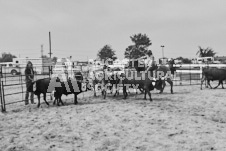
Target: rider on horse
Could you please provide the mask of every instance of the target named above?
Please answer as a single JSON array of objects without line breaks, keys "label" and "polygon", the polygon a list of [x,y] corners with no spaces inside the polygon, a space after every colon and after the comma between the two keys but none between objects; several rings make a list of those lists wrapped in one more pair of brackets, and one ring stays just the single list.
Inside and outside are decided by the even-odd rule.
[{"label": "rider on horse", "polygon": [[145,64],[146,70],[147,71],[151,70],[149,69],[152,68],[155,63],[154,58],[154,57],[151,50],[148,50],[147,54],[144,56],[140,57],[140,59],[144,59],[145,61],[144,60]]}]

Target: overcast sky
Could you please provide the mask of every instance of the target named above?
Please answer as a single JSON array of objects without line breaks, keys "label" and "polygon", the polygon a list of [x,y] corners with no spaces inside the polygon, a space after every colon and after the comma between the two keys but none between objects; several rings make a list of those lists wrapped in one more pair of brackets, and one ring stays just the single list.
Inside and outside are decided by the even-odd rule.
[{"label": "overcast sky", "polygon": [[52,48],[53,56],[62,57],[67,57],[72,56],[74,60],[87,60],[87,58],[96,58],[97,53],[104,45],[109,44],[116,52],[117,57],[121,59],[124,58],[124,52],[127,47],[132,44],[129,36],[139,33],[143,33],[147,34],[152,42],[150,48],[158,59],[162,54],[161,45],[165,45],[164,52],[166,57],[174,58],[180,56],[191,58],[195,57],[199,46],[206,48],[207,47],[213,48],[219,56],[226,55],[226,0],[60,0],[0,0],[0,52],[9,52],[21,57],[41,57],[41,44],[44,44],[44,54],[47,54],[49,50],[48,37],[48,32],[51,31],[52,41]]}]

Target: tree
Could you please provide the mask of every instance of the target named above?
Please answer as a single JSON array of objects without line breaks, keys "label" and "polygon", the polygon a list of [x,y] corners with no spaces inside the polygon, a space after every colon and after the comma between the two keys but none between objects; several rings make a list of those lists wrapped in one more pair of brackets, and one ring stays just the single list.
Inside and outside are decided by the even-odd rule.
[{"label": "tree", "polygon": [[110,47],[112,46],[106,45],[102,48],[101,49],[98,53],[97,55],[99,59],[106,61],[108,59],[116,60],[117,58],[115,55],[115,51]]},{"label": "tree", "polygon": [[46,55],[42,55],[42,58],[50,58]]},{"label": "tree", "polygon": [[125,56],[125,58],[132,59],[136,59],[141,57],[145,55],[148,51],[148,47],[152,44],[149,38],[146,34],[144,34],[138,33],[140,34],[136,34],[132,36],[130,36],[131,41],[134,43],[134,44],[127,47],[124,54]]},{"label": "tree", "polygon": [[58,58],[57,57],[53,57],[52,60],[55,64],[56,63]]},{"label": "tree", "polygon": [[196,54],[197,55],[199,55],[199,57],[214,57],[216,53],[216,51],[215,53],[213,49],[208,47],[205,49],[200,46],[198,47],[199,49]]},{"label": "tree", "polygon": [[181,57],[178,57],[175,59],[180,60],[183,62],[181,63],[187,64],[191,64],[192,62],[190,59]]},{"label": "tree", "polygon": [[12,53],[8,53],[4,52],[2,53],[2,57],[0,57],[0,62],[12,62],[14,57],[15,59],[16,57],[17,56],[10,54]]},{"label": "tree", "polygon": [[[55,63],[56,63],[58,58],[57,57],[54,57],[50,59]],[[47,56],[48,55],[43,55],[42,58],[47,59],[51,58]]]}]

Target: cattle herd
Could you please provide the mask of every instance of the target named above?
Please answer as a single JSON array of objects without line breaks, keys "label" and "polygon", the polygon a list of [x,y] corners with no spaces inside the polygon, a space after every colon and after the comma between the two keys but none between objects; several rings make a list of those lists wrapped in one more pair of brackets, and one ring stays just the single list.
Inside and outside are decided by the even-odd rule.
[{"label": "cattle herd", "polygon": [[[123,70],[118,69],[120,68],[112,69],[104,65],[103,70],[90,72],[91,77],[89,79],[82,76],[81,72],[75,74],[73,79],[70,78],[63,82],[60,78],[49,78],[41,79],[34,81],[32,85],[34,94],[38,96],[38,107],[40,107],[40,94],[43,94],[45,103],[48,105],[50,104],[46,101],[46,93],[52,93],[55,98],[53,104],[58,104],[56,105],[64,104],[61,98],[63,94],[64,95],[74,94],[74,104],[77,104],[77,95],[83,92],[90,90],[94,91],[94,96],[96,96],[96,89],[100,89],[103,97],[105,100],[107,89],[113,92],[113,87],[115,90],[114,96],[119,95],[119,88],[122,88],[123,92],[124,99],[127,99],[129,87],[136,90],[136,94],[138,89],[144,94],[144,98],[145,100],[148,93],[150,101],[152,101],[151,95],[151,91],[155,89],[160,90],[160,93],[162,93],[166,84],[166,80],[170,85],[171,89],[170,90],[173,95],[173,82],[172,78],[175,71],[176,71],[172,64],[166,65],[159,65],[161,66],[154,65],[148,70],[150,71],[145,71],[145,67],[143,66],[140,67],[138,62],[136,59],[131,66],[131,61],[128,67]],[[209,67],[205,67],[202,72],[201,89],[204,81],[208,81],[206,86],[212,88],[209,81],[219,80],[219,85],[213,88],[217,88],[221,84],[223,89],[223,81],[226,80],[226,69],[222,69]]]}]

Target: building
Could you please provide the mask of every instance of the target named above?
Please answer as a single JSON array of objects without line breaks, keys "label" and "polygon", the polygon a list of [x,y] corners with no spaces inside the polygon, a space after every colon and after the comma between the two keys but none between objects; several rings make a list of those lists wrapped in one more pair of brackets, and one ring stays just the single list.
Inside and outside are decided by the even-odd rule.
[{"label": "building", "polygon": [[217,56],[213,58],[215,59],[213,60],[218,61],[222,63],[226,63],[226,56]]}]

